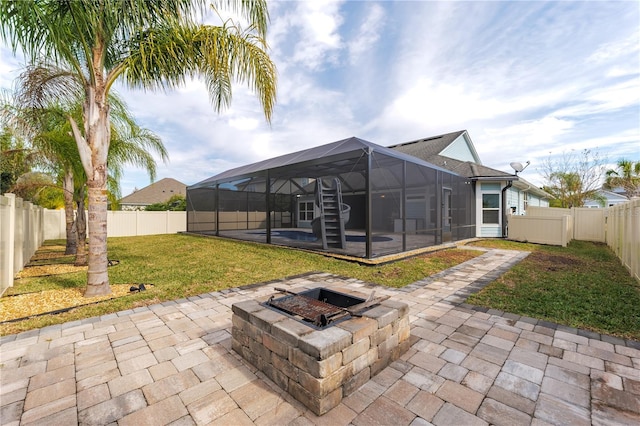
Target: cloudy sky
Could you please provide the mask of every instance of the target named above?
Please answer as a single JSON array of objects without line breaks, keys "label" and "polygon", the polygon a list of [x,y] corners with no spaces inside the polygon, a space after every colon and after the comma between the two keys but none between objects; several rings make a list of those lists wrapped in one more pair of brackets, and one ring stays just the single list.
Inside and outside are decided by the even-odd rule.
[{"label": "cloudy sky", "polygon": [[[521,176],[541,186],[540,163],[549,156],[582,149],[596,150],[613,164],[620,158],[640,161],[640,4],[636,1],[610,2],[562,2],[354,1],[270,1],[271,24],[269,31],[270,54],[278,69],[278,99],[271,125],[266,123],[257,100],[244,86],[235,87],[232,107],[218,115],[211,108],[204,85],[196,80],[179,90],[166,93],[146,93],[118,88],[140,123],[161,136],[169,152],[170,162],[159,166],[158,179],[169,176],[190,185],[233,167],[354,136],[385,146],[467,128],[484,165],[511,172],[510,161],[532,162]],[[4,47],[0,52],[0,86],[8,86],[22,64]],[[123,196],[151,183],[143,171],[128,169],[121,184]]]}]

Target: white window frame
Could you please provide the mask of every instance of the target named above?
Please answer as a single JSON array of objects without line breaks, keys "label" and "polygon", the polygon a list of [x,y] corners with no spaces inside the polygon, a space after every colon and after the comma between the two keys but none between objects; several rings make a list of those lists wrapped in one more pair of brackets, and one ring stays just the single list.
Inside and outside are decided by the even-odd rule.
[{"label": "white window frame", "polygon": [[[492,192],[483,192],[481,195],[481,199],[482,205],[481,210],[481,221],[482,225],[500,225],[500,192],[496,192],[490,191]],[[496,207],[484,207],[484,196],[486,195],[497,196],[498,203]],[[484,217],[484,211],[496,211],[497,213],[496,222],[485,222]]]}]

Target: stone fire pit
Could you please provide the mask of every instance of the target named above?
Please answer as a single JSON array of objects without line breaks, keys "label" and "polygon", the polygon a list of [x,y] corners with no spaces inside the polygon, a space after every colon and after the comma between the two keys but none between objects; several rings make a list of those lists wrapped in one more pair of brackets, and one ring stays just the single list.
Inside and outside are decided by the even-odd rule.
[{"label": "stone fire pit", "polygon": [[[281,293],[270,298],[240,302],[232,306],[232,348],[282,388],[318,415],[324,414],[340,403],[342,399],[357,389],[405,352],[409,346],[410,329],[407,304],[387,299],[351,315],[342,307],[335,308],[337,313],[327,314],[324,319],[311,315],[315,320],[302,320],[299,315],[270,306],[269,302],[281,300],[281,304],[288,308],[298,295],[285,291],[285,297]],[[339,299],[347,299],[355,307],[366,305],[369,296],[351,291],[322,288],[315,288],[305,292],[306,297],[321,297],[319,301],[310,304],[337,303],[330,293],[337,293]],[[286,299],[293,295],[294,299]]]}]

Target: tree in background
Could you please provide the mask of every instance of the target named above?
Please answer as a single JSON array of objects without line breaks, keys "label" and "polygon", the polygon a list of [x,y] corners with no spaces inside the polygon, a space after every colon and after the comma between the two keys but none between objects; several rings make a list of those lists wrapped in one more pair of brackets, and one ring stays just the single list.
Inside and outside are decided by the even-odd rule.
[{"label": "tree in background", "polygon": [[267,7],[265,0],[244,1],[214,0],[214,6],[229,8],[231,12],[237,13],[249,23],[245,30],[230,20],[219,26],[201,25],[197,21],[207,2],[203,0],[124,1],[112,0],[78,1],[36,0],[0,0],[0,25],[3,38],[11,43],[14,50],[21,49],[30,64],[30,80],[23,95],[35,106],[45,105],[52,99],[80,95],[83,99],[83,127],[71,116],[69,120],[87,178],[89,211],[89,263],[85,296],[110,294],[107,266],[107,158],[111,138],[109,93],[112,86],[119,79],[130,87],[154,90],[178,87],[189,77],[203,76],[214,106],[218,111],[230,104],[233,79],[248,83],[255,91],[268,121],[274,107],[276,92],[276,68],[266,53]]},{"label": "tree in background", "polygon": [[163,203],[156,203],[146,206],[145,211],[186,211],[186,198],[182,195],[176,194]]},{"label": "tree in background", "polygon": [[595,200],[604,206],[605,200],[598,192],[601,187],[606,160],[600,157],[598,152],[585,149],[579,152],[573,151],[565,152],[558,158],[549,157],[543,162],[542,171],[545,181],[543,189],[555,198],[549,202],[551,207],[560,207],[564,208],[581,207],[588,200]]},{"label": "tree in background", "polygon": [[14,132],[9,126],[5,124],[0,131],[0,194],[10,192],[15,185],[19,177],[31,171],[33,163],[33,154],[25,145],[23,140],[15,136]]},{"label": "tree in background", "polygon": [[635,162],[623,159],[622,159],[617,162],[617,168],[608,170],[606,173],[604,188],[610,190],[617,188],[621,188],[625,191],[625,195],[630,198],[635,197],[640,197],[640,161]]}]

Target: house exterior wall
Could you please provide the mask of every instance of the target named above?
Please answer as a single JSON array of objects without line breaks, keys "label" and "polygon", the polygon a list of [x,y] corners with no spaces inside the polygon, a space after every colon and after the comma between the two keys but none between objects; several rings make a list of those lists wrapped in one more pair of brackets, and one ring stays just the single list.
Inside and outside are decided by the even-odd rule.
[{"label": "house exterior wall", "polygon": [[549,200],[545,198],[542,198],[533,194],[530,194],[529,202],[529,206],[542,207],[549,207]]},{"label": "house exterior wall", "polygon": [[530,192],[521,190],[514,187],[512,187],[507,190],[506,195],[507,199],[506,202],[506,206],[510,208],[514,207],[516,208],[513,214],[518,215],[522,215],[526,214],[527,208],[532,206],[539,207],[548,207],[549,203],[547,199],[544,199]]},{"label": "house exterior wall", "polygon": [[[502,181],[498,182],[476,182],[476,237],[502,237],[503,215],[503,208],[510,209],[515,208],[512,214],[516,216],[520,216],[525,215],[528,208],[533,206],[538,207],[548,207],[548,200],[542,198],[527,191],[521,190],[512,186],[505,190],[505,206],[502,205],[502,191],[507,185],[508,181]],[[488,207],[487,202],[496,201],[497,194],[497,207]],[[495,213],[488,213],[489,210],[497,211],[497,219]]]},{"label": "house exterior wall", "polygon": [[521,215],[525,213],[525,208],[524,197],[522,197],[520,192],[518,189],[511,187],[506,192],[506,208],[515,208],[514,215]]}]

